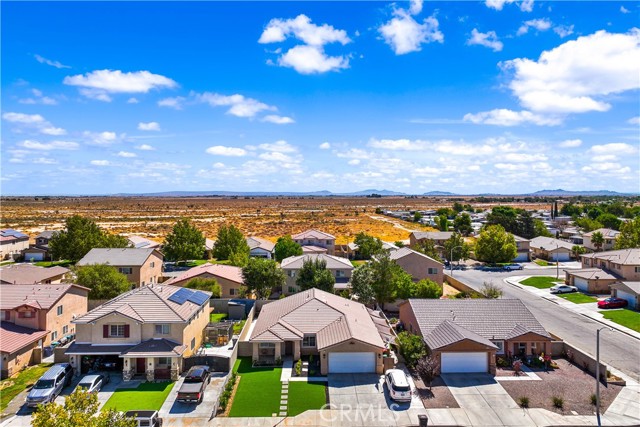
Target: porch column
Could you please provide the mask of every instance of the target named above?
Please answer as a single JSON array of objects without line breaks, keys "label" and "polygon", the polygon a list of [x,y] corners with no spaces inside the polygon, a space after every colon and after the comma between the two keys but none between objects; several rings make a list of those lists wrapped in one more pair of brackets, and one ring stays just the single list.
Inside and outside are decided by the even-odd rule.
[{"label": "porch column", "polygon": [[176,381],[179,379],[180,367],[179,369],[180,363],[180,358],[178,357],[172,357],[171,360],[170,372],[170,376],[172,381]]},{"label": "porch column", "polygon": [[281,359],[282,345],[284,343],[278,342],[275,345],[275,351],[274,358],[275,360],[280,359]]},{"label": "porch column", "polygon": [[259,344],[258,342],[254,342],[253,344],[252,351],[252,359],[254,362],[259,360]]},{"label": "porch column", "polygon": [[296,340],[297,341],[293,341],[293,359],[295,360],[299,360],[300,358],[300,348],[301,342]]},{"label": "porch column", "polygon": [[145,367],[147,381],[154,381],[155,377],[155,358],[151,357],[147,357],[146,360],[146,369]]},{"label": "porch column", "polygon": [[531,355],[531,342],[527,341],[526,343],[526,347],[525,356],[527,356]]},{"label": "porch column", "polygon": [[134,361],[135,359],[127,357],[124,358],[123,367],[123,381],[130,381],[133,377],[135,373],[134,369]]}]

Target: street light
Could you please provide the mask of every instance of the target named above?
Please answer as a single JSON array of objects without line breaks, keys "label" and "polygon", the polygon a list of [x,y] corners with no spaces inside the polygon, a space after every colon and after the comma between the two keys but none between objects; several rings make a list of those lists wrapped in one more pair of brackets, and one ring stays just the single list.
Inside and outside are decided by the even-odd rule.
[{"label": "street light", "polygon": [[613,328],[607,327],[602,327],[597,329],[596,340],[596,408],[597,424],[599,427],[601,426],[600,411],[600,359],[599,355],[600,351],[600,331],[604,329],[608,329],[613,332]]},{"label": "street light", "polygon": [[464,247],[460,245],[452,247],[450,253],[451,253],[450,258],[450,275],[453,276],[453,255],[454,250],[458,248],[462,248]]}]

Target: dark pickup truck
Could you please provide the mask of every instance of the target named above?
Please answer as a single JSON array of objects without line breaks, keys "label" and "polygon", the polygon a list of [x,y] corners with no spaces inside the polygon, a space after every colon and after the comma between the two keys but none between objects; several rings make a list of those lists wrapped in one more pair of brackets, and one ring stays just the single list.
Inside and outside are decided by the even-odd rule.
[{"label": "dark pickup truck", "polygon": [[125,412],[125,416],[132,418],[136,421],[136,427],[162,427],[164,421],[159,416],[158,411],[148,410],[134,410]]},{"label": "dark pickup truck", "polygon": [[178,392],[176,400],[180,402],[190,403],[194,402],[198,404],[203,400],[205,388],[210,383],[210,370],[208,366],[198,365],[189,369],[183,383]]}]

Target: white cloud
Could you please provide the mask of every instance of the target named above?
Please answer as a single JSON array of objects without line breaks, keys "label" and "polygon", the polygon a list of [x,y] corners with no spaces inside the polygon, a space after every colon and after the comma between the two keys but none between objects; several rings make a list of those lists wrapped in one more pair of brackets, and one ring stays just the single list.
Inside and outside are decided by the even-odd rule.
[{"label": "white cloud", "polygon": [[524,107],[538,113],[579,113],[591,111],[607,111],[612,106],[600,98],[606,96],[640,88],[640,82],[637,77],[637,71],[640,67],[640,30],[634,29],[626,34],[612,34],[603,30],[565,43],[551,50],[543,52],[537,61],[524,58],[519,58],[503,63],[503,69],[513,71],[513,78],[509,86],[513,93]]},{"label": "white cloud", "polygon": [[589,150],[590,153],[597,154],[632,154],[636,153],[636,148],[630,144],[624,143],[608,143],[610,144],[596,145],[592,146]]},{"label": "white cloud", "polygon": [[526,166],[516,164],[508,163],[498,163],[494,164],[495,168],[503,170],[514,171],[523,169]]},{"label": "white cloud", "polygon": [[410,6],[409,11],[412,15],[416,15],[420,13],[421,13],[423,6],[423,0],[411,0],[410,2]]},{"label": "white cloud", "polygon": [[163,107],[174,108],[172,109],[181,110],[183,107],[183,103],[184,105],[185,98],[183,97],[177,96],[179,97],[174,97],[166,98],[159,100],[157,103],[158,106]]},{"label": "white cloud", "polygon": [[624,14],[627,14],[631,12],[628,9],[623,6],[620,7],[620,12]]},{"label": "white cloud", "polygon": [[277,124],[290,124],[295,123],[295,120],[289,117],[276,115],[267,115],[261,119],[261,121],[266,122]]},{"label": "white cloud", "polygon": [[264,160],[271,161],[290,163],[294,161],[292,157],[288,155],[281,152],[264,152],[266,153],[261,153],[258,157]]},{"label": "white cloud", "polygon": [[259,148],[266,151],[272,151],[284,153],[290,153],[297,152],[297,148],[291,145],[287,141],[279,140],[274,143],[269,143],[259,144]]},{"label": "white cloud", "polygon": [[617,161],[618,157],[616,155],[610,154],[607,154],[603,155],[598,155],[591,157],[591,161],[594,162],[608,162]]},{"label": "white cloud", "polygon": [[236,94],[228,96],[209,92],[205,92],[200,94],[194,93],[192,94],[195,98],[197,102],[207,103],[211,106],[226,106],[230,107],[227,111],[227,113],[238,117],[250,118],[263,111],[276,110],[276,107],[268,105],[252,98],[248,98],[240,94]]},{"label": "white cloud", "polygon": [[562,38],[564,38],[574,33],[574,25],[560,25],[555,27],[554,28],[554,32],[560,36]]},{"label": "white cloud", "polygon": [[118,158],[119,157],[128,158],[138,157],[137,156],[136,154],[132,152],[121,151],[117,153]]},{"label": "white cloud", "polygon": [[38,104],[45,105],[56,105],[58,104],[57,100],[47,96],[43,95],[42,91],[35,89],[31,89],[32,97],[20,99],[17,101],[22,104],[34,105]]},{"label": "white cloud", "polygon": [[58,162],[57,160],[49,158],[41,157],[39,158],[35,158],[33,161],[34,164],[57,164]]},{"label": "white cloud", "polygon": [[374,148],[390,150],[413,151],[425,150],[427,142],[419,140],[399,139],[396,140],[386,139],[379,140],[377,139],[371,139],[368,144],[370,146]]},{"label": "white cloud", "polygon": [[278,63],[280,66],[292,68],[301,74],[307,74],[324,73],[330,71],[335,71],[349,67],[349,58],[344,56],[331,56],[327,55],[322,46],[306,45],[300,45],[292,48],[278,58]]},{"label": "white cloud", "polygon": [[[492,8],[499,11],[502,10],[505,4],[517,3],[516,0],[486,0],[485,5],[490,8]],[[526,12],[530,12],[533,10],[534,0],[523,0],[519,2],[519,7],[521,11]]]},{"label": "white cloud", "polygon": [[534,0],[522,0],[520,4],[520,10],[524,12],[530,12],[533,10]]},{"label": "white cloud", "polygon": [[500,159],[505,161],[517,163],[525,163],[542,162],[547,160],[549,158],[545,155],[540,153],[533,154],[521,153],[507,153],[499,157]]},{"label": "white cloud", "polygon": [[118,136],[115,132],[106,131],[102,132],[96,132],[84,131],[83,136],[87,139],[87,143],[93,145],[100,145],[104,146],[112,144],[117,142],[125,136],[123,135]]},{"label": "white cloud", "polygon": [[143,144],[136,147],[136,149],[143,151],[152,151],[156,149],[152,146],[147,144]]},{"label": "white cloud", "polygon": [[630,167],[624,167],[620,164],[615,162],[604,162],[602,163],[593,163],[587,166],[582,167],[582,171],[587,173],[592,172],[607,173],[619,175],[626,174],[630,172]]},{"label": "white cloud", "polygon": [[130,97],[127,101],[128,104],[138,104],[140,102],[137,98],[133,97]]},{"label": "white cloud", "polygon": [[628,120],[627,123],[636,125],[640,125],[640,116],[636,116]]},{"label": "white cloud", "polygon": [[220,162],[217,162],[212,165],[213,168],[220,169],[225,168],[225,164]]},{"label": "white cloud", "polygon": [[495,52],[501,51],[503,48],[503,43],[499,40],[497,35],[495,31],[490,31],[486,33],[482,33],[478,31],[474,28],[472,31],[471,36],[467,41],[467,45],[479,45],[484,46],[490,48]]},{"label": "white cloud", "polygon": [[331,148],[331,144],[328,142],[324,142],[319,145],[320,150],[321,149],[326,150]]},{"label": "white cloud", "polygon": [[525,21],[520,27],[517,32],[518,36],[528,33],[529,28],[533,28],[540,32],[549,30],[552,26],[552,22],[546,18],[542,18],[540,19],[536,19]]},{"label": "white cloud", "polygon": [[40,150],[44,151],[55,150],[74,150],[79,148],[79,144],[75,142],[65,141],[55,141],[43,143],[37,141],[31,140],[26,140],[19,144],[19,145],[25,148],[33,150]]},{"label": "white cloud", "polygon": [[170,78],[147,71],[123,72],[120,70],[96,70],[85,74],[64,77],[63,84],[79,87],[81,95],[91,99],[107,102],[111,101],[110,93],[146,93],[153,89],[174,88],[178,86],[176,82]]},{"label": "white cloud", "polygon": [[562,141],[559,145],[559,147],[564,148],[574,148],[578,147],[582,145],[582,140],[578,139],[570,139],[572,140],[568,140]]},{"label": "white cloud", "polygon": [[469,113],[464,116],[462,120],[477,124],[485,124],[503,126],[516,126],[530,123],[537,125],[552,126],[560,124],[562,120],[560,118],[536,114],[526,110],[520,111],[515,111],[507,109],[494,109],[494,110],[482,112],[475,114]]},{"label": "white cloud", "polygon": [[90,163],[91,165],[98,166],[109,166],[112,164],[107,160],[91,160]]},{"label": "white cloud", "polygon": [[351,165],[358,165],[362,162],[361,161],[360,159],[352,159],[348,161],[348,164]]},{"label": "white cloud", "polygon": [[65,65],[58,61],[52,60],[50,60],[41,56],[42,55],[35,54],[34,57],[39,63],[41,63],[52,66],[59,69],[66,68],[72,68],[69,66]]},{"label": "white cloud", "polygon": [[112,102],[112,97],[108,95],[106,91],[100,89],[86,88],[80,88],[79,93],[87,98],[97,100],[104,102]]},{"label": "white cloud", "polygon": [[65,129],[54,127],[45,127],[40,130],[41,133],[48,135],[56,136],[65,135],[67,133]]},{"label": "white cloud", "polygon": [[137,128],[138,130],[145,131],[161,131],[160,126],[158,122],[146,122],[148,123],[143,122],[139,122]]},{"label": "white cloud", "polygon": [[206,149],[206,152],[209,154],[223,156],[241,157],[247,155],[247,151],[244,149],[236,147],[230,147],[218,145],[219,146],[213,146]]},{"label": "white cloud", "polygon": [[439,21],[433,16],[424,19],[422,23],[418,23],[405,9],[395,9],[393,18],[378,28],[378,30],[387,44],[392,48],[396,55],[400,55],[421,50],[421,46],[426,43],[437,42],[441,43],[445,40],[443,34],[439,29]]},{"label": "white cloud", "polygon": [[55,127],[42,116],[38,114],[27,114],[11,112],[7,112],[2,115],[2,118],[12,123],[15,123],[22,126],[36,128],[40,133],[57,136],[67,134],[65,129]]}]

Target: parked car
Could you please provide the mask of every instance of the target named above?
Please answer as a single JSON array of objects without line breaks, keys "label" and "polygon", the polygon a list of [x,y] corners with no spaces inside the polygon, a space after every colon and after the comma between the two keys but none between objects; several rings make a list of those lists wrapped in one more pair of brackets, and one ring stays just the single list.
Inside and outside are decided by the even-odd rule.
[{"label": "parked car", "polygon": [[578,291],[577,287],[568,285],[557,285],[553,286],[549,289],[551,294],[556,294],[569,293],[576,292]]},{"label": "parked car", "polygon": [[159,416],[158,411],[148,410],[132,410],[124,413],[126,417],[134,418],[137,423],[137,427],[162,427],[164,421]]},{"label": "parked car", "polygon": [[36,407],[40,404],[46,404],[54,401],[56,397],[60,394],[63,388],[71,383],[73,376],[73,368],[67,363],[61,363],[53,366],[43,374],[29,392],[26,399],[26,403],[28,407]]},{"label": "parked car", "polygon": [[185,377],[185,382],[205,382],[209,383],[211,379],[210,377],[211,373],[210,371],[210,367],[206,365],[196,365],[191,367],[187,373]]},{"label": "parked car", "polygon": [[519,270],[523,270],[523,266],[519,264],[509,264],[511,265],[506,265],[502,268],[507,271]]},{"label": "parked car", "polygon": [[412,391],[406,374],[401,369],[389,369],[385,375],[385,381],[389,391],[390,398],[395,401],[403,402],[407,402],[411,401]]},{"label": "parked car", "polygon": [[618,308],[622,308],[627,307],[628,303],[628,301],[624,299],[613,297],[611,297],[600,301],[598,301],[597,306],[598,308],[603,309]]},{"label": "parked car", "polygon": [[99,375],[88,375],[82,378],[82,379],[77,386],[76,389],[81,388],[90,393],[95,393],[100,391],[105,384],[109,383],[110,379],[109,375],[97,374]]},{"label": "parked car", "polygon": [[196,365],[189,369],[186,375],[183,383],[178,392],[176,400],[180,402],[190,403],[194,403],[198,404],[202,402],[207,384],[210,382],[210,371],[208,366],[200,365]]}]

